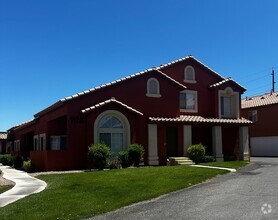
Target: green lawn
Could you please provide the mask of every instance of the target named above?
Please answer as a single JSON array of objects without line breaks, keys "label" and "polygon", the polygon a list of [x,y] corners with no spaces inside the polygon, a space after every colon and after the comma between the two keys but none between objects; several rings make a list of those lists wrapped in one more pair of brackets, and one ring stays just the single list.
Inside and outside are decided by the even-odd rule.
[{"label": "green lawn", "polygon": [[12,188],[14,186],[12,185],[2,185],[4,186],[0,186],[0,194]]},{"label": "green lawn", "polygon": [[202,182],[219,174],[224,174],[228,172],[223,170],[201,168],[186,166],[174,166],[172,167],[149,167],[134,169],[127,169],[82,173],[53,175],[42,175],[38,177],[47,182],[48,186],[43,192],[30,196],[0,209],[0,219],[26,219],[30,220],[35,219],[81,219],[117,209],[124,206],[141,201],[156,197],[160,195],[181,189]]},{"label": "green lawn", "polygon": [[249,164],[249,161],[227,161],[223,162],[216,162],[202,163],[201,165],[213,166],[220,167],[230,168],[239,169],[241,167],[245,166]]}]

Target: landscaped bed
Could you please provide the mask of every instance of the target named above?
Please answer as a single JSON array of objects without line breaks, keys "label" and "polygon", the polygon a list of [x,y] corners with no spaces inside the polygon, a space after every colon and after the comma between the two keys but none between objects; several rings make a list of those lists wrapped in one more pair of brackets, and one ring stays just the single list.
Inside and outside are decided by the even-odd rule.
[{"label": "landscaped bed", "polygon": [[48,186],[43,192],[29,196],[5,207],[1,208],[0,215],[0,219],[82,219],[106,212],[111,211],[130,204],[149,199],[199,183],[218,175],[227,173],[228,171],[222,170],[201,168],[186,166],[175,166],[171,167],[151,167],[128,169],[66,174],[39,175],[39,178],[47,182]]}]

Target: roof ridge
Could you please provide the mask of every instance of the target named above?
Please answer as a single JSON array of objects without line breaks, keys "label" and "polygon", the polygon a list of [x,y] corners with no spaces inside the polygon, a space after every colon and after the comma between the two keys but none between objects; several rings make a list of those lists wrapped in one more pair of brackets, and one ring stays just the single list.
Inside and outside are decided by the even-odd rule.
[{"label": "roof ridge", "polygon": [[111,98],[94,105],[93,105],[90,107],[86,108],[80,111],[83,113],[83,114],[95,109],[109,103],[114,102],[134,112],[140,115],[142,115],[144,114],[139,111],[122,102],[117,100],[115,97],[111,97]]}]

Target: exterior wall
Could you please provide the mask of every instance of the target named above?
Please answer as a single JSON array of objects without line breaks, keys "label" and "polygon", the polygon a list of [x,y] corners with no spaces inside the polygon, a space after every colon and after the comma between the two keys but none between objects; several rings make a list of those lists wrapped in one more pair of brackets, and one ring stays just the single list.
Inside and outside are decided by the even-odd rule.
[{"label": "exterior wall", "polygon": [[[21,154],[26,157],[30,156],[39,169],[44,170],[54,170],[81,169],[90,166],[87,157],[88,146],[95,142],[94,137],[94,124],[98,116],[103,112],[107,110],[114,110],[122,113],[127,119],[130,125],[130,142],[141,144],[145,149],[145,164],[148,164],[148,131],[149,117],[177,117],[181,115],[180,108],[179,98],[182,87],[167,79],[155,71],[153,71],[109,86],[68,101],[62,104],[57,108],[39,116],[34,124],[13,130],[14,134],[13,140],[20,140]],[[222,90],[229,86],[235,91],[241,93],[243,90],[231,83],[226,83],[222,86],[215,88],[209,86],[222,80],[222,78],[212,73],[207,69],[193,60],[188,60],[164,68],[161,70],[182,84],[186,85],[188,89],[198,91],[198,113],[187,113],[188,114],[217,118],[219,116],[218,97],[218,90]],[[177,156],[181,156],[185,155],[184,149],[183,128],[185,124],[179,123],[171,124],[157,124],[157,147],[160,165],[166,165],[167,161],[167,129],[174,126],[177,130]],[[196,125],[192,124],[192,144],[203,143],[207,148],[207,152],[212,155],[212,125]],[[230,140],[231,137],[237,139],[235,128],[223,128],[224,147],[223,151],[228,155],[234,155],[237,150],[236,143]],[[112,97],[137,110],[143,113],[143,117],[117,104],[112,103],[99,107],[92,111],[84,114],[81,113],[82,110],[112,98]],[[50,137],[56,135],[67,135],[67,148],[64,150],[50,150]],[[150,97],[146,96],[147,90],[147,80],[154,77],[159,83],[161,97]],[[46,151],[33,151],[33,145],[32,136],[46,134]],[[194,66],[195,72],[195,78],[197,82],[192,84],[184,82],[184,68],[188,65]],[[229,133],[234,134],[229,137]]]},{"label": "exterior wall", "polygon": [[265,106],[250,108],[246,109],[242,109],[242,116],[246,118],[248,118],[248,112],[253,110],[257,110],[257,116],[258,120],[251,125],[249,129],[249,135],[250,137],[271,136],[277,136],[278,134],[278,119],[276,115],[277,115],[278,109],[278,104],[277,104]]}]

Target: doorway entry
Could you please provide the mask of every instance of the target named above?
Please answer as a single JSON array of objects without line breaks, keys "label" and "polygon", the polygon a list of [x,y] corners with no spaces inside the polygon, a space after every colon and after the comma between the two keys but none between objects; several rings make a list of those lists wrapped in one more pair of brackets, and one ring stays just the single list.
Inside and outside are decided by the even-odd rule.
[{"label": "doorway entry", "polygon": [[166,139],[167,153],[167,157],[171,157],[178,156],[178,127],[167,127],[166,130]]}]

